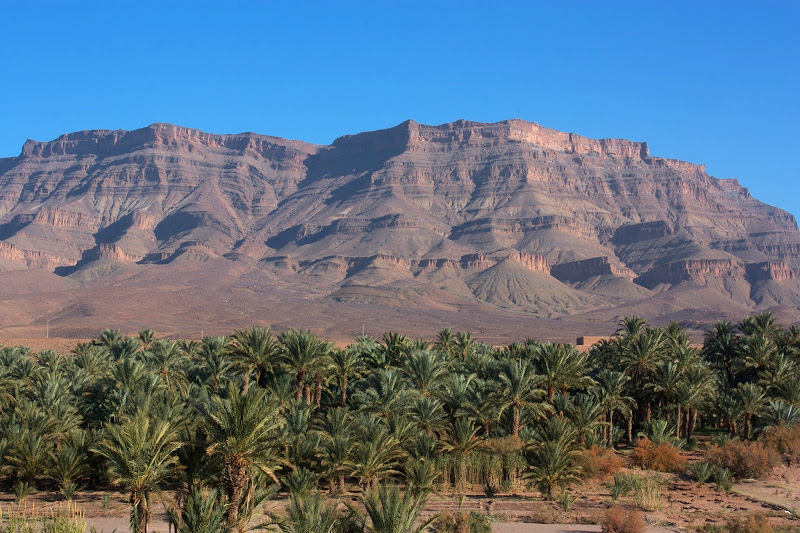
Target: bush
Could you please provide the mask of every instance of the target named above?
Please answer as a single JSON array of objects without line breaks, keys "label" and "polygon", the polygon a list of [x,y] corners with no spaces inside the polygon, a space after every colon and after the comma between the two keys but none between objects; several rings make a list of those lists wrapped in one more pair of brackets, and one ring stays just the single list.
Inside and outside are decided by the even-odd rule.
[{"label": "bush", "polygon": [[652,511],[660,510],[662,505],[661,492],[662,487],[665,483],[664,479],[658,474],[646,474],[639,472],[632,472],[630,473],[620,473],[615,476],[615,482],[611,489],[612,500],[615,501],[621,496],[625,496],[633,492],[637,503],[643,510]]},{"label": "bush", "polygon": [[726,526],[729,533],[775,533],[767,518],[763,513],[753,513],[744,518],[734,517],[728,519]]},{"label": "bush", "polygon": [[641,438],[636,441],[630,457],[633,465],[644,469],[655,470],[662,472],[679,472],[683,470],[686,462],[686,460],[681,454],[679,449],[672,445],[667,443],[655,444],[647,438]]},{"label": "bush", "polygon": [[770,472],[780,461],[780,457],[776,450],[760,442],[732,441],[721,446],[712,446],[706,454],[706,459],[717,467],[728,469],[733,477],[737,479],[750,478],[760,479],[767,476]]},{"label": "bush", "polygon": [[491,524],[488,516],[484,514],[473,511],[468,514],[463,512],[453,513],[444,513],[437,518],[432,529],[436,533],[491,533]]},{"label": "bush", "polygon": [[762,439],[766,445],[782,454],[786,454],[790,463],[793,464],[800,462],[800,424],[795,424],[790,427],[785,424],[769,427],[765,432]]},{"label": "bush", "polygon": [[583,451],[576,458],[577,463],[581,466],[582,472],[582,476],[586,479],[602,478],[618,473],[621,469],[623,465],[622,459],[612,450],[602,448],[602,447],[596,444]]},{"label": "bush", "polygon": [[605,513],[601,524],[603,533],[644,533],[646,526],[644,519],[641,512],[635,509],[624,509],[620,507],[611,507]]}]

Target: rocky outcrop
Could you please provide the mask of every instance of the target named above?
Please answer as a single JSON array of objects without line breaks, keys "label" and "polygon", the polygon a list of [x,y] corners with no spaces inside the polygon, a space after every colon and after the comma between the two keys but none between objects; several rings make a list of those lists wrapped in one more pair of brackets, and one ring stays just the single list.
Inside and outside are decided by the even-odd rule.
[{"label": "rocky outcrop", "polygon": [[676,285],[682,282],[691,281],[704,284],[711,278],[720,279],[728,278],[733,279],[745,279],[746,269],[744,262],[726,259],[711,259],[709,260],[690,260],[678,261],[659,266],[638,277],[636,282],[648,288],[652,288],[660,284]]},{"label": "rocky outcrop", "polygon": [[780,281],[792,280],[796,277],[794,271],[789,268],[784,262],[763,262],[759,263],[747,264],[746,271],[749,280],[752,283],[769,280]]},{"label": "rocky outcrop", "polygon": [[556,278],[563,282],[575,282],[584,281],[594,276],[611,275],[632,281],[637,276],[632,270],[615,266],[610,263],[608,257],[596,257],[588,259],[569,262],[559,264],[551,266],[551,274]]}]

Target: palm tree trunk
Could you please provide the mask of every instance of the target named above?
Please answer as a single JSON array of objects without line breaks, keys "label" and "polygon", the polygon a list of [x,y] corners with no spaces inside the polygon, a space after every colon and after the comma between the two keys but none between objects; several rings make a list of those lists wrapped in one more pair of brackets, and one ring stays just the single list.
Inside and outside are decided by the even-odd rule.
[{"label": "palm tree trunk", "polygon": [[627,439],[629,444],[633,444],[632,428],[633,430],[633,414],[631,411],[631,413],[627,420]]},{"label": "palm tree trunk", "polygon": [[520,408],[516,404],[513,408],[512,430],[512,434],[515,438],[519,436],[520,426]]},{"label": "palm tree trunk", "polygon": [[345,373],[342,377],[341,398],[342,407],[346,405],[347,395],[348,380],[348,376]]},{"label": "palm tree trunk", "polygon": [[694,409],[692,413],[691,422],[689,426],[688,433],[691,437],[696,427],[698,416],[698,409]]},{"label": "palm tree trunk", "polygon": [[750,428],[751,416],[753,416],[749,413],[746,413],[744,423],[744,436],[745,440],[749,440],[750,438]]},{"label": "palm tree trunk", "polygon": [[608,414],[609,424],[607,428],[608,432],[608,446],[613,449],[614,445],[613,438],[614,429],[613,424],[613,409]]},{"label": "palm tree trunk", "polygon": [[676,417],[676,437],[679,439],[681,435],[681,429],[682,411],[682,407],[680,403],[677,404]]},{"label": "palm tree trunk", "polygon": [[553,384],[551,383],[552,384],[548,384],[548,396],[551,403],[554,399],[555,393],[555,388]]},{"label": "palm tree trunk", "polygon": [[147,529],[149,520],[146,496],[143,495],[134,490],[132,491],[130,496],[131,510],[131,528],[134,533],[147,533]]},{"label": "palm tree trunk", "polygon": [[249,373],[249,371],[245,370],[242,377],[243,391],[244,392],[246,393],[248,391],[250,378]]},{"label": "palm tree trunk", "polygon": [[345,487],[345,476],[340,474],[338,477],[338,482],[339,494],[344,493]]},{"label": "palm tree trunk", "polygon": [[233,458],[226,462],[226,466],[223,480],[226,486],[228,503],[227,518],[228,526],[232,529],[236,529],[239,519],[240,502],[242,495],[242,491],[247,480],[247,474],[246,463],[243,459],[237,458]]},{"label": "palm tree trunk", "polygon": [[314,402],[318,407],[321,401],[322,383],[322,376],[320,372],[316,374],[315,383],[314,398]]},{"label": "palm tree trunk", "polygon": [[297,374],[297,387],[296,400],[299,401],[302,399],[304,390],[305,371],[299,370]]}]

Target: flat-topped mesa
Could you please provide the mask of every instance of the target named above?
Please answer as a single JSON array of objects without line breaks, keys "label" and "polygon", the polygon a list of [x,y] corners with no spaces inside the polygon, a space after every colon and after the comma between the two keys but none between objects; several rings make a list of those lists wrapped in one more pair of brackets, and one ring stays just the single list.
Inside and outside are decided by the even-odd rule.
[{"label": "flat-topped mesa", "polygon": [[81,227],[92,228],[97,226],[98,222],[95,216],[90,214],[77,212],[54,208],[43,208],[37,211],[32,222],[53,227],[60,227],[64,228],[71,227],[76,228]]},{"label": "flat-topped mesa", "polygon": [[769,262],[751,263],[746,266],[748,280],[752,283],[769,280],[780,281],[792,280],[796,277],[794,272],[785,262]]},{"label": "flat-topped mesa", "polygon": [[567,262],[553,265],[550,270],[552,276],[563,282],[576,282],[583,281],[596,276],[607,275],[611,275],[623,278],[632,281],[636,276],[634,272],[627,268],[620,268],[611,264],[608,257],[605,256]]},{"label": "flat-topped mesa", "polygon": [[213,148],[219,148],[240,154],[248,152],[266,157],[288,157],[300,162],[311,152],[315,151],[316,146],[302,141],[291,141],[278,137],[255,134],[250,132],[237,134],[214,134],[195,129],[163,123],[156,123],[149,126],[134,130],[88,130],[62,135],[53,141],[45,142],[29,140],[24,143],[21,154],[22,157],[43,158],[55,156],[72,155],[80,156],[125,153],[142,146],[160,146],[175,149],[184,148],[191,151],[191,145],[197,145]]},{"label": "flat-topped mesa", "polygon": [[46,252],[21,250],[11,243],[0,241],[0,260],[7,260],[19,263],[20,268],[35,268],[40,269],[57,267],[68,263],[68,260],[52,256]]},{"label": "flat-topped mesa", "polygon": [[101,243],[95,248],[85,253],[84,258],[85,261],[96,260],[112,260],[124,262],[136,262],[141,261],[144,257],[127,253],[119,245],[111,243]]},{"label": "flat-topped mesa", "polygon": [[657,266],[635,279],[637,283],[651,289],[660,284],[676,285],[682,282],[691,281],[704,284],[710,279],[720,278],[744,279],[746,274],[746,267],[744,262],[731,259],[698,259],[694,260],[683,260]]}]

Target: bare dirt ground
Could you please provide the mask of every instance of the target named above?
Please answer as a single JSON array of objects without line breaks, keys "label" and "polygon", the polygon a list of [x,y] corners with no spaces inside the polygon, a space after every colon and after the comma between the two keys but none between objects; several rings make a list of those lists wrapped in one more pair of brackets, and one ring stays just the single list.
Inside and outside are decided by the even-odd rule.
[{"label": "bare dirt ground", "polygon": [[[710,484],[701,485],[681,475],[663,474],[667,482],[659,511],[643,512],[650,533],[665,533],[669,531],[689,531],[707,524],[724,525],[730,516],[745,516],[749,513],[765,513],[772,525],[800,531],[800,521],[786,510],[800,509],[800,466],[783,466],[775,469],[767,479],[736,484],[731,492],[718,491]],[[426,517],[441,513],[466,512],[476,511],[490,514],[493,519],[493,531],[500,533],[528,533],[597,532],[604,512],[613,505],[636,509],[636,503],[632,497],[623,497],[612,503],[610,488],[613,478],[594,480],[576,488],[573,492],[577,499],[569,511],[564,511],[559,504],[543,500],[537,492],[523,492],[515,494],[502,494],[490,499],[479,493],[468,494],[463,499],[456,495],[432,495],[421,514]],[[88,527],[94,527],[98,532],[129,532],[127,495],[118,491],[87,491],[77,494],[75,505],[85,512]],[[13,494],[0,492],[0,507],[4,517],[20,515],[46,517],[65,510],[65,503],[57,493],[43,491],[28,497],[22,504],[15,503]],[[166,533],[168,528],[164,506],[154,496],[150,531]],[[278,499],[268,504],[269,511],[281,513],[286,499]],[[353,503],[357,502],[357,494],[353,493],[338,498]]]}]

